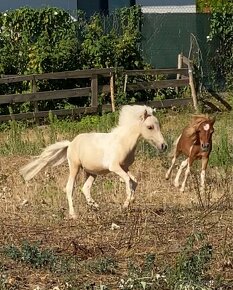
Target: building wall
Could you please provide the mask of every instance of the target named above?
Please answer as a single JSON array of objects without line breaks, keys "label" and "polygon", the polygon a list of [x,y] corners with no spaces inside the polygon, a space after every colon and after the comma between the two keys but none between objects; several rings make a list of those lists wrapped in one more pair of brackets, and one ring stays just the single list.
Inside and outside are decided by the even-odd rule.
[{"label": "building wall", "polygon": [[34,8],[45,7],[49,6],[52,7],[57,7],[72,11],[77,9],[77,0],[5,0],[1,0],[0,3],[0,11],[3,11],[1,12],[8,10],[15,9],[26,6]]}]

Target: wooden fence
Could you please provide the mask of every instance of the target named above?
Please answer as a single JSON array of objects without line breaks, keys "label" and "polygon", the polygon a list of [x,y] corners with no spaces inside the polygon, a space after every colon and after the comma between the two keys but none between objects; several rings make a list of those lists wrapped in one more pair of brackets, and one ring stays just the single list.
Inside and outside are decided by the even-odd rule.
[{"label": "wooden fence", "polygon": [[[79,107],[72,109],[68,109],[52,110],[52,113],[58,116],[73,115],[78,115],[84,113],[95,113],[99,111],[98,94],[103,93],[110,94],[111,101],[111,105],[105,105],[101,107],[101,110],[108,111],[115,111],[115,102],[114,97],[115,79],[117,75],[115,68],[106,68],[104,69],[92,69],[60,72],[28,75],[17,75],[1,76],[0,80],[0,84],[8,84],[29,81],[31,89],[29,93],[14,94],[0,95],[0,104],[8,104],[9,108],[13,104],[27,102],[32,102],[34,108],[33,112],[20,113],[14,114],[10,113],[7,115],[0,115],[0,121],[28,119],[35,119],[49,116],[49,111],[39,111],[38,106],[38,101],[51,100],[81,97],[91,97],[90,107]],[[138,70],[129,70],[117,69],[125,75],[125,80],[124,91],[133,91],[149,89],[153,89],[173,87],[177,88],[182,86],[186,86],[192,83],[192,74],[189,62],[186,58],[182,57],[182,63],[183,61],[187,64],[185,68],[180,67],[172,69],[160,69]],[[79,79],[81,78],[90,79],[90,86],[70,89],[66,89],[51,91],[38,91],[37,85],[37,81],[48,80]],[[193,102],[195,110],[196,108],[195,99],[188,98],[186,99],[168,99],[161,101],[152,101],[147,103],[147,104],[157,108],[177,106],[183,106]],[[160,75],[173,75],[177,76],[173,79],[146,81],[139,81],[136,83],[128,83],[128,78],[132,76],[144,76],[147,75],[153,76]],[[109,85],[99,85],[98,79],[101,76],[109,79]]]},{"label": "wooden fence", "polygon": [[[6,104],[11,105],[15,103],[33,102],[34,106],[34,111],[32,112],[4,115],[0,115],[0,121],[5,121],[13,119],[17,120],[26,119],[46,117],[49,115],[49,111],[38,111],[38,101],[52,100],[70,98],[83,97],[81,96],[91,97],[91,103],[90,107],[80,107],[72,109],[67,109],[53,110],[52,112],[56,115],[60,116],[71,115],[76,115],[82,113],[90,113],[98,111],[98,93],[113,93],[113,89],[109,88],[113,84],[114,72],[114,68],[108,68],[106,69],[94,69],[70,71],[59,72],[29,75],[13,75],[7,76],[5,75],[0,78],[0,84],[19,83],[17,82],[29,81],[31,84],[31,93],[14,94],[0,95],[0,104]],[[91,79],[90,86],[79,88],[48,91],[37,91],[37,81],[42,80],[51,80],[74,79],[81,79],[79,78]],[[100,86],[98,83],[98,76],[109,77],[110,79],[110,85],[104,85]],[[112,94],[110,98],[113,98]]]}]

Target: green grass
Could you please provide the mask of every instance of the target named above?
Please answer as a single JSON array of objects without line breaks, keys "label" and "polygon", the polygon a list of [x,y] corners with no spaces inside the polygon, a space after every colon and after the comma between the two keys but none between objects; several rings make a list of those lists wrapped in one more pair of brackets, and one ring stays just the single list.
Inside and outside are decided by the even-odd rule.
[{"label": "green grass", "polygon": [[[40,127],[36,126],[31,127],[25,122],[8,121],[8,123],[2,124],[0,129],[4,138],[0,147],[0,155],[36,155],[40,153],[42,148],[49,144],[56,142],[61,135],[63,139],[71,140],[77,135],[84,132],[89,132],[93,131],[98,132],[108,132],[117,125],[118,117],[118,113],[109,113],[102,116],[86,116],[77,121],[73,121],[70,119],[59,120],[55,115],[49,115],[49,125]],[[216,123],[216,129],[213,138],[213,149],[210,158],[210,166],[227,168],[233,163],[233,144],[230,138],[233,138],[229,134],[230,124],[233,120],[232,114],[223,114],[222,116],[218,116]],[[169,115],[158,112],[157,114],[162,124],[162,131],[171,150],[172,144],[179,134],[183,127],[183,120],[189,119],[187,113],[181,113],[183,116],[177,115],[177,125],[168,131],[166,129],[166,120]],[[137,152],[150,158],[158,156],[158,151],[146,142],[146,141],[141,140],[138,145]],[[161,158],[166,157],[167,153],[159,154]],[[30,140],[30,132],[33,132],[33,136]]]}]

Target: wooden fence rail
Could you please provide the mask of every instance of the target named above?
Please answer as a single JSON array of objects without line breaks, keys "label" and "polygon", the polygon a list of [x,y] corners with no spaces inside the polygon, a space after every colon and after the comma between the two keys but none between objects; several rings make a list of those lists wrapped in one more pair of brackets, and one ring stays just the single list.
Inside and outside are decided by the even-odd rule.
[{"label": "wooden fence rail", "polygon": [[[115,101],[114,96],[115,90],[116,68],[106,68],[104,69],[92,69],[60,72],[17,76],[15,75],[2,75],[0,79],[0,84],[8,84],[29,81],[30,83],[31,92],[27,93],[0,95],[0,104],[7,104],[10,106],[15,103],[31,102],[34,106],[34,111],[32,112],[4,115],[0,115],[0,122],[13,119],[17,120],[24,119],[33,119],[45,117],[49,116],[49,111],[38,111],[38,101],[83,97],[91,97],[90,107],[81,107],[70,109],[52,110],[53,114],[61,116],[68,115],[77,115],[83,113],[94,113],[99,111],[98,94],[101,93],[110,94],[111,105],[106,105],[102,107],[103,110],[108,111],[115,111]],[[190,84],[190,77],[188,67],[184,68],[164,69],[132,70],[123,70],[122,68],[118,68],[118,72],[125,75],[126,79],[125,84],[125,90],[132,91],[161,88],[186,86]],[[38,91],[37,85],[37,81],[46,80],[79,79],[85,78],[90,80],[90,86],[70,89],[66,89],[51,91]],[[181,99],[158,101],[152,101],[148,103],[156,107],[169,107],[173,106],[186,105],[192,101],[188,98],[186,99]],[[146,81],[138,81],[135,83],[127,83],[128,77],[135,77],[144,76],[146,75],[154,76],[159,75],[175,75],[174,79]],[[98,80],[99,76],[109,78],[109,85],[99,85]],[[181,78],[176,78],[177,74]]]},{"label": "wooden fence rail", "polygon": [[[92,113],[98,111],[98,93],[112,94],[113,92],[110,85],[98,85],[98,76],[107,77],[111,80],[113,77],[115,70],[114,68],[106,68],[102,69],[93,69],[48,73],[20,76],[12,75],[3,75],[0,79],[0,84],[6,84],[17,83],[25,81],[29,81],[31,84],[31,93],[26,93],[16,94],[0,95],[0,104],[8,104],[9,106],[15,103],[32,102],[34,105],[34,111],[32,112],[4,115],[0,115],[0,121],[5,121],[13,119],[17,120],[46,117],[49,115],[49,111],[38,111],[38,101],[83,97],[91,97],[91,107],[82,107],[70,109],[53,110],[53,113],[60,116],[71,115],[71,114],[76,115],[83,113]],[[90,86],[86,87],[69,89],[65,89],[50,91],[37,91],[37,81],[46,80],[78,79],[84,79],[90,79]],[[114,100],[114,95],[110,97]]]}]

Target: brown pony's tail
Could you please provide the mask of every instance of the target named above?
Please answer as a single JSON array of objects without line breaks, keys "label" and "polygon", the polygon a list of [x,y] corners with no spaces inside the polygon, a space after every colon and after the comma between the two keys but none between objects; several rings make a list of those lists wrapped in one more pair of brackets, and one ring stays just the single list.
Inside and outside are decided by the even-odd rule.
[{"label": "brown pony's tail", "polygon": [[49,165],[52,166],[57,166],[63,163],[67,158],[67,149],[70,143],[70,141],[65,140],[67,141],[64,141],[58,142],[47,147],[44,150],[38,158],[37,158],[21,168],[19,170],[22,175],[26,181],[30,180],[31,179],[40,171],[44,168]]}]

